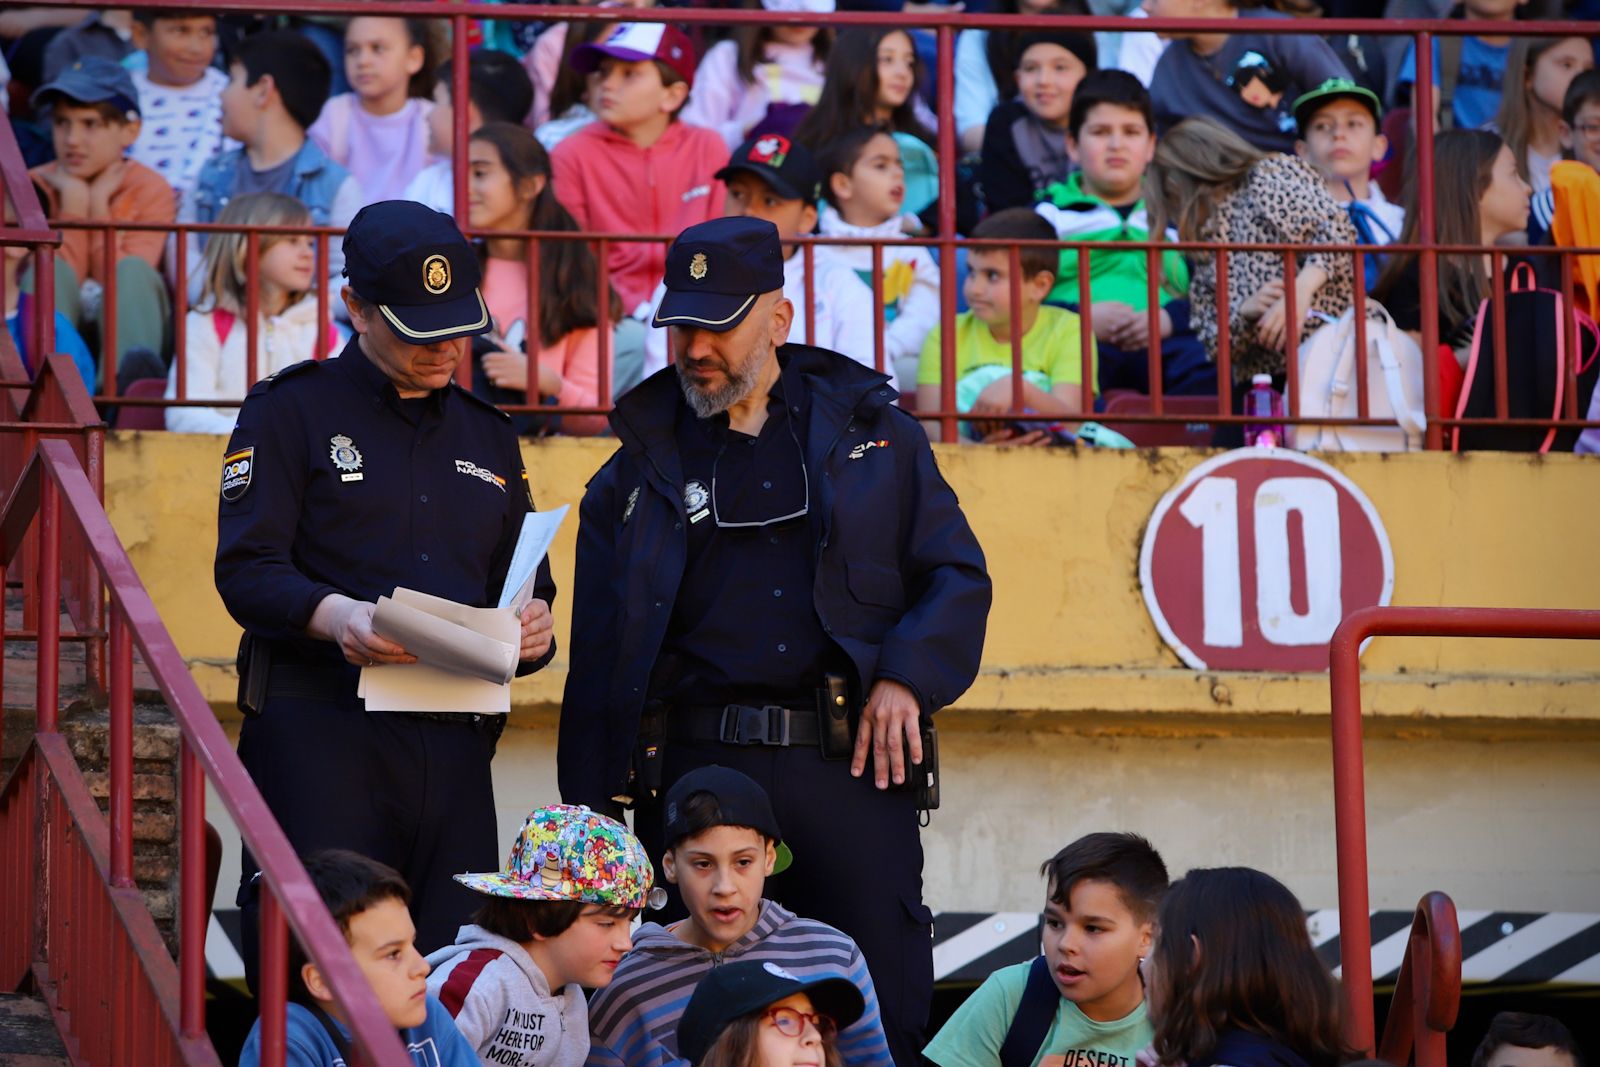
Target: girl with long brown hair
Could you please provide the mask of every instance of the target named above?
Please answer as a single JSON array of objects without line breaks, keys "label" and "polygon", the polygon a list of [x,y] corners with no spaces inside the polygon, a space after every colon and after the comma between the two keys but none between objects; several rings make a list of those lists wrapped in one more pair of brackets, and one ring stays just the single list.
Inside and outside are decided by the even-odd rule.
[{"label": "girl with long brown hair", "polygon": [[[689,99],[680,117],[685,122],[714,129],[721,134],[731,151],[748,138],[768,133],[790,136],[820,96],[834,30],[819,25],[742,25],[734,28],[732,36],[709,47],[699,65]],[[824,17],[834,5],[807,0],[746,0],[746,7],[785,11],[810,11]]]},{"label": "girl with long brown hair", "polygon": [[1146,966],[1147,1004],[1155,1032],[1153,1047],[1160,1067],[1331,1067],[1350,1058],[1341,1038],[1338,986],[1311,944],[1302,907],[1291,891],[1269,875],[1249,868],[1193,869],[1168,889],[1159,911],[1157,940]]},{"label": "girl with long brown hair", "polygon": [[[1351,254],[1316,251],[1315,245],[1356,243],[1356,235],[1343,207],[1333,200],[1319,175],[1299,158],[1261,151],[1212,119],[1191,118],[1179,123],[1158,141],[1153,162],[1147,172],[1148,204],[1155,206],[1152,233],[1162,233],[1171,225],[1181,239],[1233,245],[1258,243],[1308,246],[1295,254],[1295,302],[1302,340],[1321,324],[1338,318],[1353,302]],[[1190,278],[1191,324],[1215,361],[1220,330],[1228,329],[1234,382],[1247,384],[1258,373],[1282,374],[1289,337],[1283,252],[1231,252],[1228,257],[1229,322],[1217,320],[1217,256],[1209,252],[1199,254]]]},{"label": "girl with long brown hair", "polygon": [[1494,126],[1512,152],[1519,175],[1531,185],[1535,195],[1550,187],[1550,168],[1563,157],[1561,133],[1563,99],[1574,77],[1595,67],[1595,56],[1589,41],[1583,37],[1521,38],[1512,45],[1507,62],[1501,106]]},{"label": "girl with long brown hair", "polygon": [[[599,391],[599,329],[609,330],[620,317],[620,301],[612,291],[608,308],[600,306],[597,294],[598,269],[588,242],[562,239],[538,241],[539,286],[536,319],[529,310],[526,241],[516,237],[491,237],[482,243],[483,275],[482,289],[500,344],[478,357],[483,373],[494,387],[514,392],[527,390],[529,354],[535,356],[538,397],[566,406],[603,407]],[[555,197],[549,155],[535,137],[521,125],[491,121],[472,133],[469,143],[469,223],[474,229],[575,232],[578,225]],[[584,435],[602,432],[606,422],[602,415],[564,417],[562,432]]]}]

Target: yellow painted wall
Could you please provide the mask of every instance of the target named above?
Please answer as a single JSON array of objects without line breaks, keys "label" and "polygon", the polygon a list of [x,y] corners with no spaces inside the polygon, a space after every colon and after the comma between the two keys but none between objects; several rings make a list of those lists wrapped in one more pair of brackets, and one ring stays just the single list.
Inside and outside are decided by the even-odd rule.
[{"label": "yellow painted wall", "polygon": [[[940,446],[940,464],[959,494],[988,557],[996,589],[982,676],[957,708],[1024,726],[1041,712],[1053,723],[1090,715],[1100,731],[1192,729],[1195,715],[1225,732],[1282,730],[1286,716],[1327,710],[1327,677],[1193,672],[1162,644],[1138,591],[1137,556],[1144,527],[1159,497],[1207,455],[1201,452],[1018,451]],[[1420,454],[1385,456],[1353,454],[1328,458],[1368,494],[1387,527],[1395,554],[1395,604],[1600,608],[1600,461],[1584,457]],[[207,697],[220,706],[232,705],[237,629],[222,607],[211,579],[222,438],[173,434],[114,432],[107,441],[106,504],[121,538]],[[1369,710],[1385,716],[1451,718],[1457,731],[1483,720],[1498,721],[1495,730],[1600,729],[1600,643],[1403,639],[1374,641],[1364,659]],[[523,451],[540,506],[578,502],[587,480],[615,447],[611,442],[557,439],[527,445]],[[558,640],[567,640],[576,512],[553,546]],[[559,704],[565,655],[549,669],[516,685],[518,712],[550,712]]]}]

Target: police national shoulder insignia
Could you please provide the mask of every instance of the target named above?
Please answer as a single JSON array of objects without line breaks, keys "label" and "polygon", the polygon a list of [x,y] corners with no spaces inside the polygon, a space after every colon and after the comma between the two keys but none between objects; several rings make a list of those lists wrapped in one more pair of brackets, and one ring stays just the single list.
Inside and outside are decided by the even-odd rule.
[{"label": "police national shoulder insignia", "polygon": [[221,498],[227,502],[234,502],[240,499],[252,484],[254,447],[250,446],[230,452],[224,458],[221,485]]},{"label": "police national shoulder insignia", "polygon": [[362,455],[354,446],[353,440],[344,434],[333,435],[330,441],[330,457],[334,465],[341,473],[340,480],[344,482],[354,482],[363,480],[364,475],[359,471],[362,465]]},{"label": "police national shoulder insignia", "polygon": [[691,279],[697,282],[702,281],[708,276],[708,263],[706,253],[697,251],[693,256],[689,265],[688,270]]},{"label": "police national shoulder insignia", "polygon": [[449,261],[444,255],[436,254],[428,257],[423,264],[424,286],[431,295],[442,295],[450,289],[451,277]]}]

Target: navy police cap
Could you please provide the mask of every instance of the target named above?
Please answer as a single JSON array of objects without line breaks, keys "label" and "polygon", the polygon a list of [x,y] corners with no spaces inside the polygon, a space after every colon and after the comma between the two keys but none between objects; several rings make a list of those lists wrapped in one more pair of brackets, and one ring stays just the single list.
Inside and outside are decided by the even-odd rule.
[{"label": "navy police cap", "polygon": [[490,317],[479,289],[480,273],[478,258],[450,216],[412,201],[392,200],[369,204],[354,217],[343,239],[346,275],[354,292],[376,306],[402,341],[422,345],[484,333],[491,329]]},{"label": "navy police cap", "polygon": [[735,328],[751,310],[758,296],[784,288],[784,259],[777,229],[771,222],[747,217],[725,217],[690,226],[677,237],[668,251],[664,278],[666,290],[653,319],[654,326],[680,326],[724,332]]}]

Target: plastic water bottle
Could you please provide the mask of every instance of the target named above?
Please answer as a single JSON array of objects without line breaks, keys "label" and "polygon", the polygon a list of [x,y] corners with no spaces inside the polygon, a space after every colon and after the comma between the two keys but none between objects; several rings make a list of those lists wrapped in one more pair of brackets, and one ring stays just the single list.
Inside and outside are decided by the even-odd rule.
[{"label": "plastic water bottle", "polygon": [[1285,413],[1283,397],[1273,386],[1271,376],[1267,374],[1257,374],[1252,379],[1252,385],[1244,400],[1244,413],[1254,421],[1244,425],[1245,444],[1266,447],[1279,446],[1284,442],[1286,429],[1280,421]]}]

